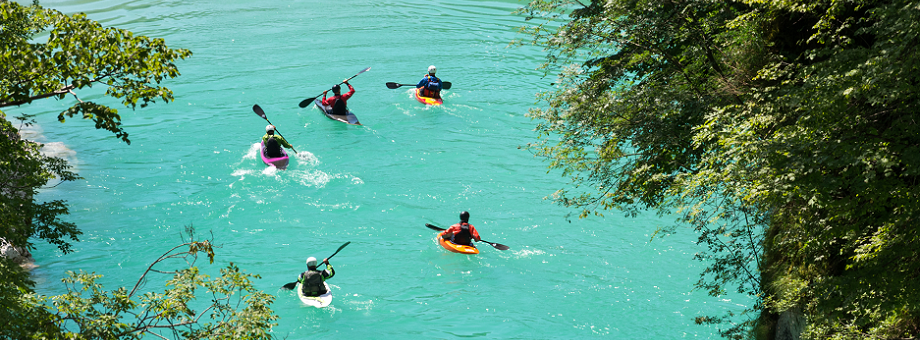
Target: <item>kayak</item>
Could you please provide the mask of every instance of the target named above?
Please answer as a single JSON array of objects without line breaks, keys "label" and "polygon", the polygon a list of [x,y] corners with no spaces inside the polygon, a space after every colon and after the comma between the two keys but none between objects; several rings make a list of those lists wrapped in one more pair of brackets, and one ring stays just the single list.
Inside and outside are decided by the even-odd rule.
[{"label": "kayak", "polygon": [[468,254],[478,254],[479,250],[473,246],[463,245],[459,245],[446,240],[441,237],[446,231],[446,230],[438,233],[436,238],[441,246],[449,251],[457,253]]},{"label": "kayak", "polygon": [[418,101],[427,105],[442,105],[443,103],[443,99],[439,98],[434,98],[422,96],[420,92],[422,88],[416,88],[415,93],[415,97]]},{"label": "kayak", "polygon": [[296,288],[297,293],[300,300],[306,305],[318,308],[322,308],[327,306],[331,303],[332,299],[331,289],[328,284],[329,283],[324,282],[327,291],[326,293],[316,297],[310,297],[303,295],[300,283],[297,283]]},{"label": "kayak", "polygon": [[262,159],[265,164],[270,165],[282,170],[286,169],[289,163],[289,157],[283,147],[281,150],[283,155],[282,157],[270,158],[266,155],[266,148],[264,142],[261,142],[260,153]]},{"label": "kayak", "polygon": [[346,115],[338,115],[332,114],[332,106],[322,105],[322,98],[316,98],[314,102],[316,106],[320,109],[327,118],[345,123],[351,125],[362,125],[358,120],[356,116],[349,110],[346,111]]}]

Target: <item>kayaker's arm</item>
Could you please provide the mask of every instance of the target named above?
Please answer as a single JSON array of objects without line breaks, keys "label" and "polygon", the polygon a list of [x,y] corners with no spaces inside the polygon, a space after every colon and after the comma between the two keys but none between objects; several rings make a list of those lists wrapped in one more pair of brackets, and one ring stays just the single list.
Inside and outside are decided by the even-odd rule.
[{"label": "kayaker's arm", "polygon": [[447,229],[443,231],[443,233],[442,237],[445,239],[449,239],[455,235],[456,233],[460,231],[459,227],[456,228],[452,225]]},{"label": "kayaker's arm", "polygon": [[470,231],[472,238],[478,242],[481,242],[481,239],[479,234],[478,233],[478,232],[473,225],[470,225]]},{"label": "kayaker's arm", "polygon": [[280,136],[276,136],[276,139],[283,147],[291,149],[294,147],[282,137]]},{"label": "kayaker's arm", "polygon": [[[332,278],[335,274],[334,268],[329,264],[328,259],[324,259],[322,263],[325,263],[327,267],[323,272],[324,280],[327,279]],[[325,275],[328,274],[328,276]]]}]

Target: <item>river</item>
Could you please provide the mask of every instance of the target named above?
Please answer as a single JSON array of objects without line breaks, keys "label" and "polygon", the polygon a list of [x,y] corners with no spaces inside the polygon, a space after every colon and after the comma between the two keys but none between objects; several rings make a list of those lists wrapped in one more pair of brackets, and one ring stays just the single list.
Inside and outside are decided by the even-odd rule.
[{"label": "river", "polygon": [[[220,245],[214,265],[199,260],[202,270],[213,274],[230,262],[262,277],[255,286],[278,297],[272,307],[280,317],[274,334],[291,339],[310,338],[372,339],[389,338],[640,339],[717,338],[718,328],[693,324],[693,316],[743,310],[747,298],[713,298],[692,288],[705,264],[691,260],[698,249],[693,231],[684,226],[668,237],[649,240],[655,229],[673,224],[674,217],[648,213],[630,219],[615,211],[579,220],[575,212],[543,199],[569,183],[557,172],[547,173],[545,162],[520,147],[535,140],[534,121],[524,115],[555,79],[536,70],[545,54],[538,46],[508,47],[510,41],[521,38],[514,28],[526,22],[512,12],[524,2],[459,0],[256,1],[69,0],[41,2],[66,13],[84,12],[102,24],[165,40],[170,47],[192,49],[194,56],[178,62],[181,76],[163,83],[175,92],[176,100],[133,111],[106,97],[100,101],[118,108],[132,143],[127,145],[108,132],[94,129],[92,122],[72,119],[61,125],[55,117],[75,99],[49,99],[7,111],[10,117],[20,113],[36,114],[37,125],[26,132],[53,153],[69,158],[83,179],[41,191],[40,200],[67,199],[72,213],[64,219],[77,224],[84,232],[71,254],[63,255],[51,245],[38,244],[34,274],[41,294],[64,293],[60,279],[66,271],[80,269],[101,274],[106,289],[132,285],[151,261],[177,243],[188,224]],[[352,243],[334,257],[333,304],[324,310],[307,307],[281,285],[294,280],[310,255],[322,259],[345,242]],[[425,222],[447,228],[465,209],[484,240],[511,246],[504,252],[480,243],[481,255],[471,256],[449,253],[437,245]],[[350,126],[324,118],[315,107],[299,108],[297,104],[368,67],[372,69],[351,80],[357,92],[348,104],[364,126]],[[255,149],[267,123],[250,109],[257,103],[299,153],[285,172],[265,167]],[[409,88],[387,89],[385,82],[416,83],[433,63],[440,79],[453,83],[441,107],[427,107],[415,101]],[[100,100],[99,87],[79,93],[83,99]],[[148,281],[146,289],[159,290],[166,278]]]}]

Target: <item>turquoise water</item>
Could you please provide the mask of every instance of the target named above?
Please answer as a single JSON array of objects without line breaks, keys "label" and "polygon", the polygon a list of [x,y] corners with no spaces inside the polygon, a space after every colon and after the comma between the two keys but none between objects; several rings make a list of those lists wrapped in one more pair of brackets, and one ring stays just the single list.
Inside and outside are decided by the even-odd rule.
[{"label": "turquoise water", "polygon": [[[615,212],[579,220],[543,198],[568,183],[556,173],[546,173],[546,164],[518,147],[534,140],[533,122],[523,114],[536,103],[534,95],[554,81],[535,70],[544,55],[537,47],[507,48],[523,19],[510,13],[524,3],[513,1],[201,1],[42,1],[42,5],[70,13],[81,11],[101,23],[164,39],[171,47],[191,49],[195,56],[178,63],[183,75],[164,84],[176,93],[176,102],[120,112],[133,144],[127,145],[84,120],[56,123],[56,114],[74,100],[47,100],[6,112],[38,114],[38,125],[26,132],[53,153],[69,158],[83,179],[43,191],[40,199],[66,199],[72,208],[69,219],[85,232],[72,254],[64,255],[47,245],[38,245],[35,274],[41,294],[61,294],[64,271],[80,269],[106,275],[101,281],[108,289],[132,285],[151,260],[181,240],[183,227],[192,223],[201,235],[212,233],[220,247],[214,266],[200,260],[201,269],[212,274],[231,261],[263,277],[255,284],[278,297],[273,306],[280,318],[275,334],[289,338],[610,338],[631,339],[716,338],[718,329],[693,324],[693,316],[742,310],[747,298],[712,298],[691,289],[703,265],[693,261],[695,235],[685,227],[667,238],[648,241],[654,229],[671,224],[673,217],[650,214],[628,219]],[[324,310],[304,307],[292,292],[278,289],[303,270],[306,256],[326,257],[345,241],[353,242],[334,257],[333,304]],[[502,252],[482,243],[480,256],[450,254],[438,246],[425,222],[445,227],[456,222],[461,210],[468,210],[483,239],[512,247]],[[298,108],[296,104],[367,67],[373,68],[350,81],[358,91],[348,104],[364,125],[350,126],[324,118],[315,107]],[[250,110],[257,103],[300,153],[285,172],[264,167],[255,150],[266,123]],[[409,88],[387,89],[384,82],[416,83],[431,63],[438,66],[441,79],[454,83],[442,107],[425,107],[414,100]],[[159,289],[160,281],[151,279],[146,288]],[[98,99],[100,95],[83,92],[83,99]]]}]

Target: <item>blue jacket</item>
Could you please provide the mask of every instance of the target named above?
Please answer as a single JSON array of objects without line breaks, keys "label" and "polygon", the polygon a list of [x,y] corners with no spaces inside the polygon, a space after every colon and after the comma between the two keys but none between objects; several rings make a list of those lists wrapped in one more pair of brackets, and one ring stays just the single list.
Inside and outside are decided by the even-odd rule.
[{"label": "blue jacket", "polygon": [[436,80],[437,86],[437,92],[441,91],[443,86],[441,80],[438,78],[434,76],[429,75],[425,75],[422,79],[416,86],[418,88],[427,88],[427,87],[429,83],[429,78],[433,78]]}]

